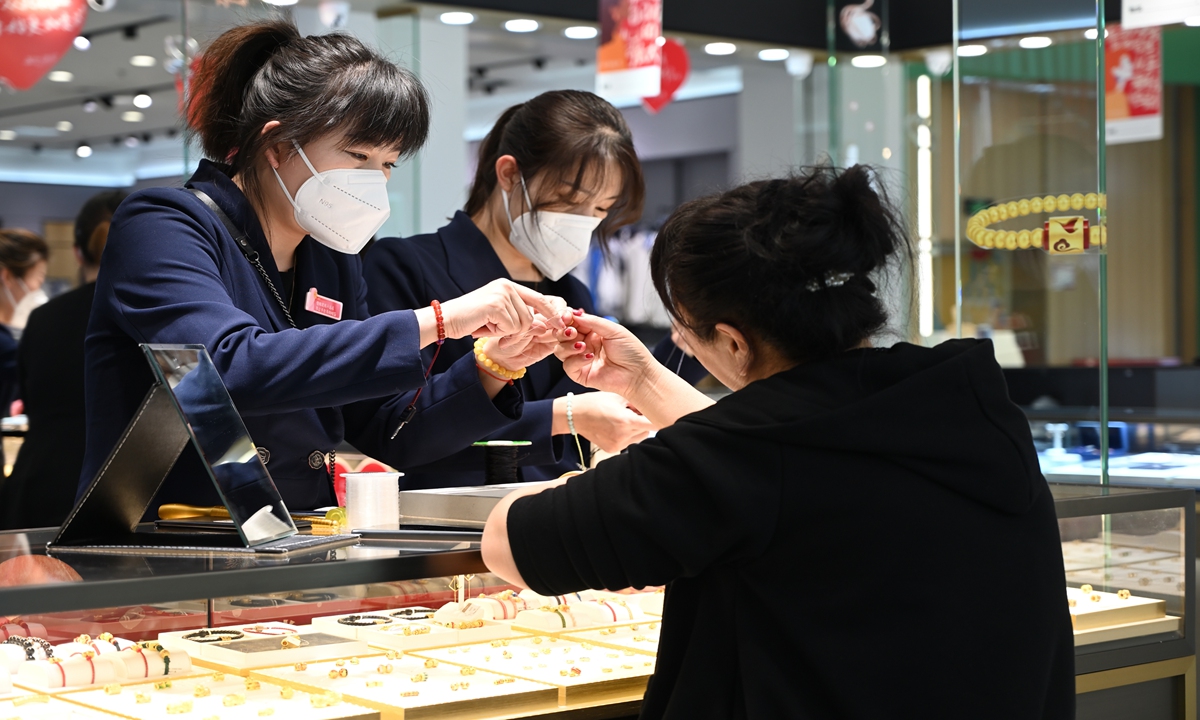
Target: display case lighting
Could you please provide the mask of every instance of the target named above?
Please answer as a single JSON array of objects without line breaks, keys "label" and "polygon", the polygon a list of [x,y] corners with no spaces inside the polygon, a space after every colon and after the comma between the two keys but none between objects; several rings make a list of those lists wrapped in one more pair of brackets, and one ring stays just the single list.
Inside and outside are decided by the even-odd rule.
[{"label": "display case lighting", "polygon": [[476,20],[475,15],[468,12],[455,11],[442,13],[438,18],[443,24],[450,25],[470,25]]},{"label": "display case lighting", "polygon": [[985,45],[975,44],[963,45],[958,48],[957,55],[960,57],[976,57],[981,56],[987,53],[988,49]]},{"label": "display case lighting", "polygon": [[781,48],[769,48],[761,50],[758,54],[758,58],[763,61],[771,62],[784,61],[788,59],[790,53],[787,49]]},{"label": "display case lighting", "polygon": [[717,56],[730,55],[737,51],[736,45],[728,42],[713,42],[705,45],[704,49],[707,54]]},{"label": "display case lighting", "polygon": [[881,67],[887,64],[887,57],[880,55],[869,54],[867,55],[858,55],[851,58],[851,63],[853,67],[863,69],[876,68]]},{"label": "display case lighting", "polygon": [[598,36],[598,30],[590,26],[572,26],[564,29],[564,36],[570,39],[584,40],[593,39]]},{"label": "display case lighting", "polygon": [[75,48],[81,51],[87,51],[91,46],[91,42],[89,38],[80,34],[72,41]]},{"label": "display case lighting", "polygon": [[1044,36],[1030,36],[1019,40],[1018,45],[1024,49],[1042,49],[1050,46],[1053,42],[1051,38]]},{"label": "display case lighting", "polygon": [[540,25],[538,21],[531,19],[519,18],[506,21],[503,26],[507,31],[515,33],[526,33],[533,32],[539,29]]}]

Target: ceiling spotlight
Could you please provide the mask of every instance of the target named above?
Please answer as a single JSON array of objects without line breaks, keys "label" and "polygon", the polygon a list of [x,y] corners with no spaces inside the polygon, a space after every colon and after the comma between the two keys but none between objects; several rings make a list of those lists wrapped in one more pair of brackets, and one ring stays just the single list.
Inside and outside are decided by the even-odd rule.
[{"label": "ceiling spotlight", "polygon": [[0,130],[0,141],[11,141],[17,139],[17,133],[12,130]]},{"label": "ceiling spotlight", "polygon": [[539,29],[540,25],[538,21],[531,19],[515,19],[504,22],[504,27],[507,31],[515,33],[524,33],[533,32]]},{"label": "ceiling spotlight", "polygon": [[438,17],[443,24],[452,25],[468,25],[474,22],[476,18],[472,13],[466,12],[445,12]]},{"label": "ceiling spotlight", "polygon": [[134,135],[130,135],[124,139],[123,143],[125,147],[129,148],[133,148],[137,147],[140,143],[140,139]]},{"label": "ceiling spotlight", "polygon": [[874,68],[881,67],[887,64],[887,58],[881,55],[859,55],[851,58],[852,66],[858,68]]},{"label": "ceiling spotlight", "polygon": [[1200,27],[1200,15],[1189,17],[1184,20],[1184,25],[1191,27]]},{"label": "ceiling spotlight", "polygon": [[138,25],[130,25],[123,28],[123,34],[126,40],[133,40],[137,39],[138,35]]},{"label": "ceiling spotlight", "polygon": [[141,109],[149,108],[153,103],[152,96],[143,91],[135,95],[132,101],[134,106]]},{"label": "ceiling spotlight", "polygon": [[31,146],[32,152],[36,154],[40,153],[44,147],[40,143],[36,143]]},{"label": "ceiling spotlight", "polygon": [[157,63],[156,59],[152,56],[148,55],[135,55],[130,58],[130,64],[136,67],[145,68],[154,67]]},{"label": "ceiling spotlight", "polygon": [[169,128],[166,132],[167,138],[174,138],[177,134],[177,130],[174,128]]},{"label": "ceiling spotlight", "polygon": [[87,113],[94,113],[98,108],[98,104],[95,100],[87,99],[82,104],[82,109]]},{"label": "ceiling spotlight", "polygon": [[142,141],[146,143],[150,143],[153,137],[151,133],[144,133],[141,137]]},{"label": "ceiling spotlight", "polygon": [[121,114],[121,119],[126,122],[140,122],[144,120],[144,114],[139,111],[126,111]]},{"label": "ceiling spotlight", "polygon": [[91,45],[91,41],[85,36],[81,35],[74,38],[73,44],[75,48],[81,51],[85,51],[89,49]]},{"label": "ceiling spotlight", "polygon": [[1039,49],[1049,47],[1052,43],[1051,38],[1043,36],[1032,36],[1023,38],[1018,43],[1021,48],[1026,49]]},{"label": "ceiling spotlight", "polygon": [[76,152],[77,157],[82,158],[87,158],[91,156],[93,152],[91,146],[86,143],[82,143],[77,147]]},{"label": "ceiling spotlight", "polygon": [[761,50],[758,54],[758,58],[763,61],[773,62],[786,60],[789,57],[790,53],[787,49],[779,48],[770,48]]},{"label": "ceiling spotlight", "polygon": [[122,143],[122,139],[119,137],[113,137],[111,142],[114,147],[119,147]]},{"label": "ceiling spotlight", "polygon": [[594,39],[598,34],[598,30],[590,26],[571,26],[564,30],[564,36],[570,39],[585,40]]},{"label": "ceiling spotlight", "polygon": [[957,55],[960,57],[976,57],[981,56],[987,53],[988,49],[985,45],[974,44],[958,46]]},{"label": "ceiling spotlight", "polygon": [[58,132],[65,133],[72,131],[74,126],[70,121],[61,121],[56,124],[55,128]]},{"label": "ceiling spotlight", "polygon": [[100,102],[104,107],[105,109],[110,110],[113,108],[114,103],[113,96],[109,95],[104,95],[99,98]]},{"label": "ceiling spotlight", "polygon": [[46,77],[52,82],[64,83],[73,81],[74,77],[72,72],[60,70],[56,70],[50,72]]},{"label": "ceiling spotlight", "polygon": [[733,54],[736,50],[736,44],[725,42],[714,42],[705,45],[704,48],[705,52],[710,55],[728,55]]}]

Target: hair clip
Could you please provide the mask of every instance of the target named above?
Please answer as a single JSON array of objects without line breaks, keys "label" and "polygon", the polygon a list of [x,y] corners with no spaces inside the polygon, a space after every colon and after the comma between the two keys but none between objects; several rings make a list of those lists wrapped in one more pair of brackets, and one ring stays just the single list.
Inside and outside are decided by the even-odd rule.
[{"label": "hair clip", "polygon": [[814,292],[833,287],[839,287],[845,284],[849,280],[854,277],[854,273],[830,273],[825,276],[824,281],[812,280],[807,283],[805,287],[807,291]]}]

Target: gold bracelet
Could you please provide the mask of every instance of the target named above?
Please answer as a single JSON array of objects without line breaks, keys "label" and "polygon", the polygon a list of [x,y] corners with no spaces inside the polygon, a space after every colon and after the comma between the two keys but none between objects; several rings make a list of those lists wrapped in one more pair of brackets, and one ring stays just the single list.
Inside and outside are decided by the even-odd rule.
[{"label": "gold bracelet", "polygon": [[504,367],[487,357],[483,350],[487,342],[487,338],[480,338],[475,341],[474,350],[478,365],[487,371],[499,377],[510,382],[524,377],[526,373],[526,368],[522,368],[515,370],[510,370]]},{"label": "gold bracelet", "polygon": [[1037,197],[1001,203],[979,211],[968,221],[966,232],[967,239],[981,248],[1014,250],[1039,247],[1051,254],[1079,254],[1092,247],[1107,247],[1107,227],[1102,225],[1092,228],[1088,220],[1081,216],[1050,217],[1041,228],[1017,231],[991,230],[988,225],[1031,214],[1087,210],[1107,210],[1106,195],[1094,193]]}]

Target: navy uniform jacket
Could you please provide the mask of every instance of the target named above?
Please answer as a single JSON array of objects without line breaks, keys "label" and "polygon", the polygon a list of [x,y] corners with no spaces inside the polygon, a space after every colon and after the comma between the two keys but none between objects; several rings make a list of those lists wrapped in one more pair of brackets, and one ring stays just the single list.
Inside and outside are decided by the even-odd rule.
[{"label": "navy uniform jacket", "polygon": [[[432,300],[449,300],[479,288],[496,279],[511,278],[487,238],[465,212],[458,211],[450,222],[433,234],[402,238],[384,238],[375,243],[366,254],[364,265],[370,309],[375,313],[428,306]],[[579,456],[570,435],[551,436],[553,400],[570,392],[581,393],[589,391],[567,378],[559,361],[552,356],[528,368],[525,378],[517,382],[526,401],[521,419],[478,439],[529,440],[534,444],[521,456],[520,480],[530,481],[552,479],[570,470],[578,470]],[[402,481],[407,488],[484,485],[484,454],[480,448],[469,448],[460,453],[409,471]],[[561,297],[571,306],[595,314],[594,300],[588,288],[574,276],[568,275],[555,282],[547,280],[537,286],[540,292]],[[472,340],[446,341],[433,372],[443,372],[464,358],[473,358]],[[655,349],[655,356],[674,369],[684,356],[668,338]],[[707,374],[695,359],[687,358],[682,374],[694,383]],[[432,346],[423,351],[427,358],[432,358]],[[590,454],[588,444],[581,438],[584,452]]]},{"label": "navy uniform jacket", "polygon": [[[412,311],[369,316],[359,257],[328,249],[307,236],[297,248],[292,313],[299,329],[292,329],[265,283],[215,215],[188,191],[155,187],[132,194],[116,211],[102,262],[85,345],[86,369],[87,442],[80,491],[88,486],[142,400],[153,378],[137,343],[199,343],[205,345],[262,456],[270,455],[267,467],[290,510],[303,510],[335,503],[322,456],[346,439],[361,451],[399,467],[427,463],[456,451],[521,416],[522,399],[518,390],[506,387],[493,401],[484,392],[471,356],[431,382],[420,398],[421,427],[406,427],[394,441],[388,440],[413,392],[424,383],[418,324]],[[203,161],[188,185],[205,192],[245,231],[277,289],[283,286],[264,234],[247,199],[217,164]],[[220,503],[195,453],[186,449],[151,507],[150,514],[163,502]],[[321,295],[344,302],[341,322],[303,310],[303,293],[314,286]]]}]

